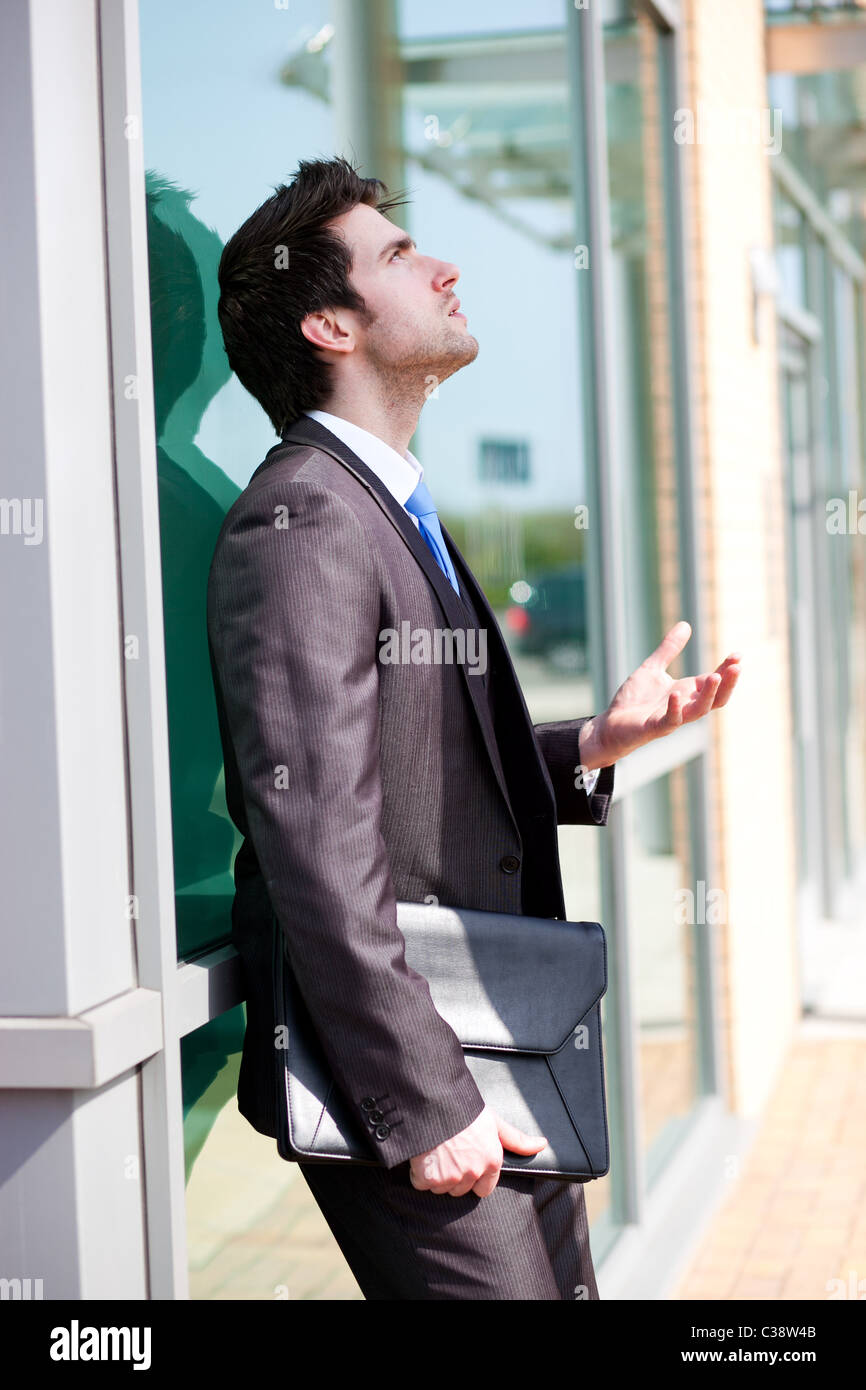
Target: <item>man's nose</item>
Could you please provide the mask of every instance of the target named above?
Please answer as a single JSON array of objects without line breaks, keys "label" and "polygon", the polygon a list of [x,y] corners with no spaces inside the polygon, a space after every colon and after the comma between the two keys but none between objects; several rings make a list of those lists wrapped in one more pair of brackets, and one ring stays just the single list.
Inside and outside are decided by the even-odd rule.
[{"label": "man's nose", "polygon": [[455,265],[451,263],[439,262],[439,268],[434,277],[434,282],[440,289],[452,288],[459,278],[460,274],[459,268]]}]

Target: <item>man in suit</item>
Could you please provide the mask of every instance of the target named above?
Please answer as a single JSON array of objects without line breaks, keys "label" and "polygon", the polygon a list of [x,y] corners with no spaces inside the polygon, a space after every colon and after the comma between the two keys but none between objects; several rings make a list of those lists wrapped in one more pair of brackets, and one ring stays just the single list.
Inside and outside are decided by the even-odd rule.
[{"label": "man in suit", "polygon": [[[494,615],[462,555],[440,523],[409,444],[432,379],[441,383],[479,351],[454,294],[458,268],[425,254],[382,213],[395,205],[382,185],[338,159],[302,162],[291,185],[279,187],[226,244],[220,266],[220,319],[230,365],[267,412],[280,438],[224,518],[208,583],[208,630],[230,813],[245,839],[236,859],[233,928],[247,984],[247,1026],[238,1089],[239,1109],[258,1131],[275,1137],[274,1018],[271,994],[271,920],[276,913],[290,967],[339,1086],[365,1127],[377,1166],[300,1163],[302,1171],[367,1299],[597,1299],[582,1185],[500,1172],[504,1147],[524,1155],[540,1151],[545,1137],[522,1134],[484,1104],[453,1032],[433,1007],[426,980],[407,965],[395,914],[398,899],[564,918],[556,824],[606,825],[617,759],[727,698],[737,677],[735,657],[709,676],[674,683],[664,670],[688,638],[680,623],[599,716],[533,725]],[[383,660],[380,633],[449,631],[486,638],[486,663]]]}]

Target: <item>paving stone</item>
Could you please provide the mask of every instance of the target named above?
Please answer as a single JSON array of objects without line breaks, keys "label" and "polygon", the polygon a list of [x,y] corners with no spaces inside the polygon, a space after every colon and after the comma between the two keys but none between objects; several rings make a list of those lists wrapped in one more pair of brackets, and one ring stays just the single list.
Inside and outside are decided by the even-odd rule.
[{"label": "paving stone", "polygon": [[827,1299],[835,1278],[848,1282],[850,1269],[866,1279],[866,1042],[861,1033],[843,1039],[800,1035],[794,1042],[763,1120],[753,1149],[674,1295],[678,1299],[717,1297],[721,1299]]}]

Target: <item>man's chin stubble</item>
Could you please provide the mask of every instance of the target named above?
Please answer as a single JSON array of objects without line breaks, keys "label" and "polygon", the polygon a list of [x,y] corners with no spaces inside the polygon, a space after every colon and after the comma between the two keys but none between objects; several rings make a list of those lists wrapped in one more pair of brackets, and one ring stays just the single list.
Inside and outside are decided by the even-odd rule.
[{"label": "man's chin stubble", "polygon": [[426,356],[426,360],[417,364],[424,367],[428,373],[436,375],[443,381],[476,359],[479,351],[478,340],[468,332],[460,333],[460,339],[452,344],[448,343],[448,350],[438,355],[434,351]]}]

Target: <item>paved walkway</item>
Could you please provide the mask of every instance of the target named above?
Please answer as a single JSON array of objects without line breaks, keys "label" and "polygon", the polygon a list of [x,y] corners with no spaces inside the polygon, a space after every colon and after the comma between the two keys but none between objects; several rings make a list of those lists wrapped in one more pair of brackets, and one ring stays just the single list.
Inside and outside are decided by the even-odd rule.
[{"label": "paved walkway", "polygon": [[678,1299],[769,1300],[791,1299],[828,1300],[831,1296],[866,1299],[866,1025],[808,1021],[802,1024],[738,1180],[719,1209],[674,1297]]},{"label": "paved walkway", "polygon": [[[796,1038],[741,1174],[715,1214],[674,1299],[826,1299],[834,1291],[866,1299],[866,1025],[805,1022]],[[255,1133],[222,1094],[214,1103],[221,1106],[204,1154],[195,1165],[187,1193],[191,1294],[194,1299],[360,1300],[362,1295],[296,1166],[280,1160],[271,1141]]]}]

